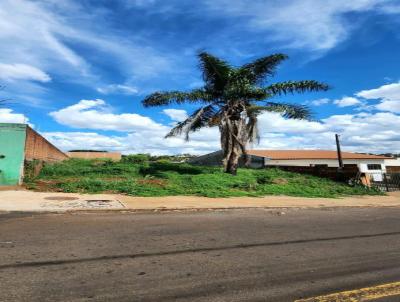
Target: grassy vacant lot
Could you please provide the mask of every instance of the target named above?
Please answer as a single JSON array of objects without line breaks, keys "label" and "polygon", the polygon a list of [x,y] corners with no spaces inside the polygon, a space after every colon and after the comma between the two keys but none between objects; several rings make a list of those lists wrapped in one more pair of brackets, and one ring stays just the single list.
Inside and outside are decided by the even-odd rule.
[{"label": "grassy vacant lot", "polygon": [[129,162],[114,162],[106,160],[93,160],[71,159],[62,162],[45,166],[37,177],[25,179],[28,188],[43,191],[52,191],[94,193],[106,192],[111,193],[121,193],[136,196],[197,195],[211,197],[248,196],[281,195],[312,197],[337,197],[347,195],[378,194],[378,192],[360,187],[350,187],[346,185],[317,177],[282,171],[278,169],[239,169],[237,177],[223,173],[219,167],[204,167],[172,163],[165,161],[133,163]]}]

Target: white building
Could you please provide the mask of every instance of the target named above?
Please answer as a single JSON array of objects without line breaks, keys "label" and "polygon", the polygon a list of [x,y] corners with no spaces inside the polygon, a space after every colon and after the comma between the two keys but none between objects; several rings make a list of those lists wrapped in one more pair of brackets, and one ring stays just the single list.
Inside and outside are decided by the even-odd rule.
[{"label": "white building", "polygon": [[[319,150],[249,150],[247,153],[253,157],[263,158],[264,166],[295,167],[327,167],[337,168],[339,167],[339,163],[337,151]],[[385,160],[391,160],[391,158],[383,156],[358,153],[342,152],[342,158],[344,166],[357,166],[360,172],[367,173],[381,172],[386,172]]]},{"label": "white building", "polygon": [[[249,156],[250,154],[250,167],[256,168],[267,167],[290,167],[294,168],[298,167],[317,168],[329,168],[335,171],[339,166],[338,155],[336,151],[318,150],[247,150]],[[379,173],[381,174],[386,172],[385,161],[393,158],[383,156],[364,154],[360,153],[342,152],[342,158],[344,167],[352,170],[356,172],[367,173]],[[209,165],[222,165],[222,151],[218,151],[191,159],[189,162],[194,164]],[[244,158],[241,158],[240,163],[241,166],[245,165]]]},{"label": "white building", "polygon": [[392,158],[390,159],[385,159],[385,166],[387,170],[388,173],[400,173],[400,158]]}]

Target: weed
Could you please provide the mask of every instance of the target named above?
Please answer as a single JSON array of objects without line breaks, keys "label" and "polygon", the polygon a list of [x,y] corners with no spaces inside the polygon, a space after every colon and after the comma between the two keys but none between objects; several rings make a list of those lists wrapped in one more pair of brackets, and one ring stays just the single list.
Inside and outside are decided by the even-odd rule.
[{"label": "weed", "polygon": [[360,187],[351,187],[345,184],[314,176],[288,172],[277,169],[239,169],[237,176],[223,173],[221,168],[215,167],[194,166],[186,163],[172,163],[165,160],[141,162],[141,159],[134,157],[121,162],[115,162],[108,160],[93,160],[71,159],[58,163],[45,165],[38,176],[29,179],[29,187],[38,189],[88,193],[113,192],[136,196],[150,196],[195,195],[211,197],[284,195],[310,197],[336,197],[349,195],[382,194],[377,191]]}]

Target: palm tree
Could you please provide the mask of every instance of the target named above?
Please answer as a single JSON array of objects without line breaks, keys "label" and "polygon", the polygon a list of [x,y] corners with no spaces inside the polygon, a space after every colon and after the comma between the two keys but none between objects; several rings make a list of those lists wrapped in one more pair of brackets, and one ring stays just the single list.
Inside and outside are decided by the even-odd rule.
[{"label": "palm tree", "polygon": [[189,140],[189,134],[204,127],[218,126],[220,131],[220,139],[223,156],[224,171],[235,175],[241,155],[246,155],[246,148],[249,143],[259,140],[257,128],[257,116],[264,112],[277,112],[282,113],[284,117],[294,119],[311,119],[311,114],[307,106],[285,103],[270,102],[270,98],[295,92],[302,93],[308,91],[324,91],[328,89],[328,85],[313,80],[295,81],[289,81],[265,85],[267,79],[274,75],[277,66],[288,57],[283,54],[275,54],[260,58],[252,62],[239,67],[233,67],[225,61],[206,52],[199,52],[198,57],[200,62],[199,66],[203,75],[204,87],[186,92],[179,91],[161,92],[156,92],[146,97],[142,102],[145,107],[162,106],[174,103],[178,104],[191,103],[202,104],[187,119],[178,123],[165,137],[177,136],[184,133],[186,140]]}]

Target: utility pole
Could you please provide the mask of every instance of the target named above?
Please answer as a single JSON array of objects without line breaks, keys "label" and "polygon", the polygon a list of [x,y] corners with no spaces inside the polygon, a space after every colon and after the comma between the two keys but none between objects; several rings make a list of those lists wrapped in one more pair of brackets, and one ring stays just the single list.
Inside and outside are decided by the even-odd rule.
[{"label": "utility pole", "polygon": [[337,150],[339,166],[339,170],[343,170],[344,165],[343,164],[341,149],[340,144],[339,135],[337,134],[335,134]]}]

